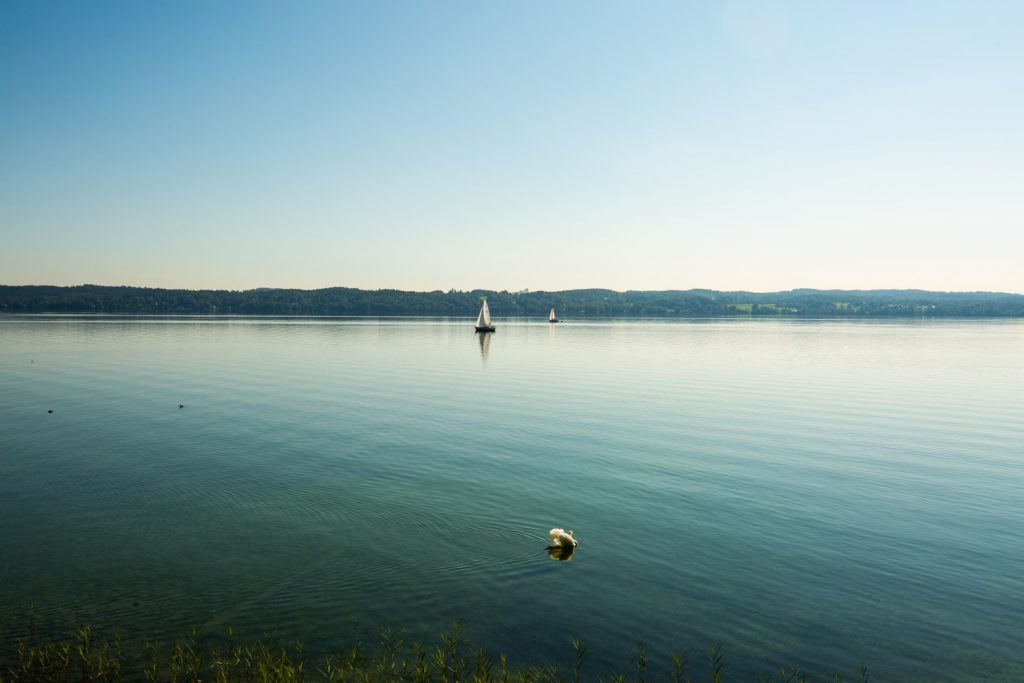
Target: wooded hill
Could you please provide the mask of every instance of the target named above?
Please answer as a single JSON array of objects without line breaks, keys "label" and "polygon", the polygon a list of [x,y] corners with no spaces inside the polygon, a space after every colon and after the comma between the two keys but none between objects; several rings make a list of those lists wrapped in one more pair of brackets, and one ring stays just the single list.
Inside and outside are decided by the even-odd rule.
[{"label": "wooded hill", "polygon": [[605,289],[587,289],[552,292],[523,290],[516,292],[479,290],[422,292],[341,288],[310,290],[260,288],[246,291],[165,289],[88,285],[74,286],[0,286],[0,313],[60,313],[352,316],[424,315],[475,318],[482,297],[486,297],[494,317],[544,317],[553,306],[560,318],[621,317],[797,316],[802,317],[1024,317],[1024,295],[986,292],[934,292],[918,290],[825,290],[803,289],[774,293],[728,292],[709,290],[619,292]]}]

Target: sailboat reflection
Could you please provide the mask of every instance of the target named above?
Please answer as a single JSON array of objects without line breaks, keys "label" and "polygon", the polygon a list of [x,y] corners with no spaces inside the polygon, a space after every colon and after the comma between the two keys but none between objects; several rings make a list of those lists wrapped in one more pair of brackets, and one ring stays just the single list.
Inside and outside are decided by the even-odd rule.
[{"label": "sailboat reflection", "polygon": [[487,359],[491,337],[491,332],[482,332],[478,333],[481,356],[483,360]]},{"label": "sailboat reflection", "polygon": [[559,561],[567,561],[571,560],[576,547],[569,545],[564,546],[550,546],[546,549],[548,554],[551,559]]}]

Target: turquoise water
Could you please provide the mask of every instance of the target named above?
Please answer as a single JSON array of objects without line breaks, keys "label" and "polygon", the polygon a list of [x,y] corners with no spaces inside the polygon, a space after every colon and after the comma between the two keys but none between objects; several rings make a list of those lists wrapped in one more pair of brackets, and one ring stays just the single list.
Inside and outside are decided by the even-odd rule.
[{"label": "turquoise water", "polygon": [[[181,637],[188,627],[301,640],[314,652],[346,642],[356,619],[368,630],[387,624],[403,625],[411,639],[433,639],[453,620],[465,624],[469,639],[521,662],[571,662],[570,638],[579,637],[590,647],[584,675],[627,669],[636,639],[645,641],[654,657],[685,650],[698,660],[713,641],[724,644],[727,672],[749,678],[785,662],[822,675],[868,663],[876,680],[1024,680],[1024,321],[571,321],[557,325],[497,319],[498,332],[480,338],[464,320],[0,317],[0,623],[12,639],[34,603],[38,623],[56,632],[85,622],[152,639]],[[573,529],[581,544],[570,562],[553,561],[545,552],[546,531],[555,525]]]}]

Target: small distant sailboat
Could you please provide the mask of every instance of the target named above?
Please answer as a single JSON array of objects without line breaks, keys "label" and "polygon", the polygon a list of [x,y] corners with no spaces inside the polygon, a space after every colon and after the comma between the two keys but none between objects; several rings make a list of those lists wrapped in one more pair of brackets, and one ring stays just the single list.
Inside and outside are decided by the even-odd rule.
[{"label": "small distant sailboat", "polygon": [[475,328],[476,332],[491,332],[495,331],[495,327],[492,323],[488,305],[485,298],[481,309],[475,324]]},{"label": "small distant sailboat", "polygon": [[549,323],[558,323],[559,321],[556,316],[554,308],[552,307],[549,314]]}]

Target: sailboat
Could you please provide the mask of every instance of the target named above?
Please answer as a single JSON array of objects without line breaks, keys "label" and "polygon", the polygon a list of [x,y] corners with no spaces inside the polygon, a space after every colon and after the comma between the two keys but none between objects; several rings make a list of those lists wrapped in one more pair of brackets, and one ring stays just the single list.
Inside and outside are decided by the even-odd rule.
[{"label": "sailboat", "polygon": [[476,332],[491,332],[495,331],[495,327],[492,323],[490,314],[486,299],[484,299],[481,309],[475,324],[475,328]]},{"label": "sailboat", "polygon": [[549,323],[556,323],[560,321],[556,318],[556,317],[554,308],[551,308],[549,315]]}]

